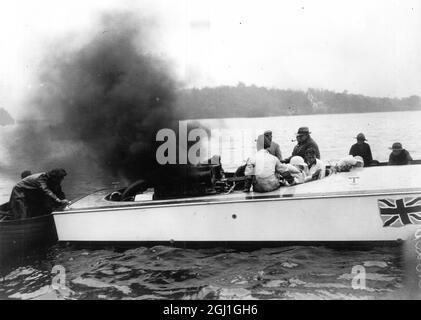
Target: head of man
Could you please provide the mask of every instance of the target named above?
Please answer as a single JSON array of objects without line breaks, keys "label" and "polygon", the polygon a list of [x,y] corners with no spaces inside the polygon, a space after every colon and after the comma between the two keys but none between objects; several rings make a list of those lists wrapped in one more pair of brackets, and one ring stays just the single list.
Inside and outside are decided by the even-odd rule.
[{"label": "head of man", "polygon": [[264,136],[264,149],[269,149],[271,145],[272,140],[271,137],[270,135],[270,137],[266,136],[266,133]]},{"label": "head of man", "polygon": [[264,138],[270,140],[268,141],[272,142],[272,131],[268,130],[264,132]]},{"label": "head of man", "polygon": [[359,144],[363,144],[366,140],[365,135],[363,133],[359,133],[356,137],[358,145]]},{"label": "head of man", "polygon": [[305,151],[305,161],[308,165],[312,165],[316,163],[316,153],[315,149],[311,148],[310,148]]},{"label": "head of man", "polygon": [[23,179],[33,174],[32,173],[30,170],[24,170],[21,174],[21,179]]},{"label": "head of man", "polygon": [[54,184],[60,184],[64,178],[67,174],[67,173],[64,169],[60,168],[56,169],[54,169],[48,172],[48,181]]},{"label": "head of man", "polygon": [[398,155],[404,150],[401,143],[397,142],[395,142],[390,149],[391,149],[393,154],[396,155]]},{"label": "head of man", "polygon": [[308,127],[300,127],[298,130],[297,134],[296,132],[296,137],[297,141],[299,144],[305,142],[309,137],[311,132],[310,132]]}]

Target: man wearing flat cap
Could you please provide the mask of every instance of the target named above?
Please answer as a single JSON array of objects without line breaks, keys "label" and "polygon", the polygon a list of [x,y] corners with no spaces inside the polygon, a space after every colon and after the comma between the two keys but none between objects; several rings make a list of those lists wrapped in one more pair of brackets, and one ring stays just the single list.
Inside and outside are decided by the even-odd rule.
[{"label": "man wearing flat cap", "polygon": [[311,132],[310,132],[308,127],[300,127],[297,133],[296,132],[297,144],[293,150],[292,155],[290,158],[295,156],[299,156],[305,159],[306,150],[311,148],[314,149],[315,153],[317,159],[320,159],[320,154],[318,146],[316,142],[310,136]]},{"label": "man wearing flat cap", "polygon": [[364,162],[364,166],[369,166],[372,161],[373,161],[371,149],[369,145],[364,141],[368,141],[363,133],[359,133],[356,137],[357,141],[358,142],[351,146],[349,153],[349,155],[356,156],[360,156],[363,158]]}]

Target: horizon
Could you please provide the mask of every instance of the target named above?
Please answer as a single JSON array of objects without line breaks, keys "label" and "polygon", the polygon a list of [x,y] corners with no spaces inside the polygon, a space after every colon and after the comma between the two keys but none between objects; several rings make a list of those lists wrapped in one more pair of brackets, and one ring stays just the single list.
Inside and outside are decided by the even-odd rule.
[{"label": "horizon", "polygon": [[[200,121],[227,120],[235,119],[242,120],[251,119],[249,118],[257,119],[261,119],[281,117],[301,117],[321,115],[327,116],[332,115],[341,115],[345,114],[349,115],[356,114],[374,114],[396,112],[421,112],[421,110],[386,110],[384,111],[376,111],[354,112],[336,112],[318,113],[292,114],[282,114],[271,116],[240,116],[236,117],[230,116],[218,118],[217,117],[199,118],[184,118],[177,120],[180,122],[185,122],[196,121],[196,120]],[[34,123],[51,121],[47,118],[14,118],[9,112],[9,114],[15,122],[13,125],[29,123],[34,122]],[[372,98],[382,98],[380,97],[369,97]],[[4,107],[3,109],[8,112]],[[5,126],[12,124],[2,125]]]},{"label": "horizon", "polygon": [[399,99],[403,99],[408,98],[414,96],[421,97],[421,94],[410,94],[406,96],[381,96],[367,95],[362,93],[352,92],[346,89],[342,91],[331,89],[326,88],[310,87],[302,89],[285,88],[270,86],[264,86],[258,85],[254,83],[247,84],[240,81],[236,84],[223,84],[212,86],[201,86],[203,87],[196,86],[179,88],[176,90],[191,90],[195,89],[199,90],[206,89],[212,89],[220,87],[237,87],[243,85],[246,87],[253,87],[262,88],[270,90],[290,91],[305,92],[310,90],[314,90],[327,91],[335,93],[351,95],[359,95],[370,98],[376,98]]},{"label": "horizon", "polygon": [[[236,85],[229,85],[207,86],[199,88],[197,87],[179,88],[175,91],[184,91],[209,89],[212,90],[224,87],[231,88],[235,88],[243,86],[245,88],[255,87],[261,89],[300,92],[305,93],[311,90],[315,90],[351,96],[361,96],[365,98],[374,99],[402,100],[413,97],[417,97],[421,99],[421,95],[412,95],[405,97],[383,97],[369,96],[357,93],[349,92],[347,89],[342,92],[338,92],[334,90],[319,88],[295,89],[284,89],[271,87],[259,86],[252,84],[248,85],[240,82]],[[406,110],[381,110],[377,111],[368,109],[367,111],[343,112],[330,111],[326,112],[320,112],[293,114],[282,114],[271,116],[239,116],[238,119],[255,118],[281,117],[286,116],[304,116],[320,114],[330,114],[330,115],[347,113],[348,114],[371,113],[391,112],[414,111],[421,111],[421,110],[414,110],[410,109]],[[9,114],[16,123],[41,122],[50,120],[47,118],[39,118],[15,116],[4,107],[0,106],[0,110],[3,109]],[[198,118],[182,117],[179,121],[226,119],[230,119],[234,116],[228,116],[224,117],[210,117]]]}]

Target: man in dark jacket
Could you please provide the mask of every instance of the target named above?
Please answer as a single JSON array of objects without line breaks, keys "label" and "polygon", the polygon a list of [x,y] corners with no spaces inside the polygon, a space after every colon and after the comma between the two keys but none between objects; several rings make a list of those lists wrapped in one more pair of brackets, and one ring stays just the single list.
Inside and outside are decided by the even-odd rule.
[{"label": "man in dark jacket", "polygon": [[23,219],[35,216],[51,213],[54,208],[70,203],[65,198],[65,196],[61,188],[61,182],[67,174],[64,169],[54,169],[46,173],[39,173],[28,176],[16,184],[11,193],[10,201],[11,211],[14,219]]},{"label": "man in dark jacket", "polygon": [[372,161],[373,160],[370,146],[364,141],[367,141],[364,134],[363,133],[359,133],[356,138],[358,142],[351,146],[349,153],[349,155],[356,156],[360,156],[363,158],[364,162],[364,166],[369,166]]},{"label": "man in dark jacket", "polygon": [[[306,150],[311,148],[314,149],[315,153],[317,159],[320,159],[320,154],[318,146],[316,142],[310,136],[311,132],[310,132],[308,127],[300,127],[296,135],[297,140],[298,144],[294,147],[291,158],[294,156],[299,156],[305,159],[305,156]],[[289,158],[286,162],[288,162]]]},{"label": "man in dark jacket", "polygon": [[389,161],[388,164],[391,165],[406,165],[410,163],[413,159],[412,158],[407,150],[403,149],[402,144],[398,142],[394,143],[393,142],[392,148],[390,148],[392,151],[389,157]]}]

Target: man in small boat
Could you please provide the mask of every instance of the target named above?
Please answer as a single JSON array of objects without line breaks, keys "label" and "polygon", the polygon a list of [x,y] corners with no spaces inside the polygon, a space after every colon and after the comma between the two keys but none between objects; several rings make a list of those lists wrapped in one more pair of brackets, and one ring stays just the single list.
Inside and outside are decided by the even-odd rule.
[{"label": "man in small boat", "polygon": [[312,148],[308,148],[305,153],[305,162],[307,165],[307,171],[306,173],[308,177],[311,177],[310,180],[315,180],[324,178],[326,174],[326,167],[324,163],[319,159],[316,158],[316,151]]},{"label": "man in small boat", "polygon": [[295,156],[299,156],[303,158],[304,160],[306,150],[310,148],[314,149],[316,154],[316,158],[320,160],[320,154],[318,146],[316,142],[310,136],[311,132],[310,132],[308,127],[300,127],[296,135],[297,143],[293,150],[291,157],[284,162],[289,162],[291,158]]},{"label": "man in small boat", "polygon": [[269,153],[276,157],[281,161],[282,161],[282,156],[279,144],[273,141],[272,136],[272,131],[268,130],[266,131],[265,131],[263,135],[259,135],[256,141],[257,152],[258,151],[264,148],[264,138],[268,139],[270,142],[270,148],[268,149]]},{"label": "man in small boat", "polygon": [[[264,136],[264,148],[258,151],[254,157],[250,158],[247,162],[245,170],[245,175],[252,183],[254,192],[269,192],[277,189],[281,186],[280,179],[280,173],[287,171],[286,165],[281,163],[278,158],[270,153],[269,149],[271,145],[270,137]],[[247,183],[244,191],[249,191],[250,185]]]},{"label": "man in small boat", "polygon": [[373,161],[371,149],[369,145],[364,141],[368,141],[363,133],[359,133],[356,137],[357,141],[358,142],[351,146],[349,153],[349,155],[356,156],[360,156],[363,158],[365,166],[369,166],[372,162]]},{"label": "man in small boat", "polygon": [[64,169],[54,169],[46,173],[38,173],[30,175],[23,179],[15,185],[11,193],[10,202],[11,211],[14,219],[25,219],[27,218],[51,213],[53,209],[69,203],[61,189],[61,182],[67,174]]},{"label": "man in small boat", "polygon": [[412,158],[407,150],[403,149],[402,144],[398,142],[394,142],[391,148],[392,151],[389,157],[389,161],[388,164],[391,165],[406,165],[410,163],[413,159]]}]

